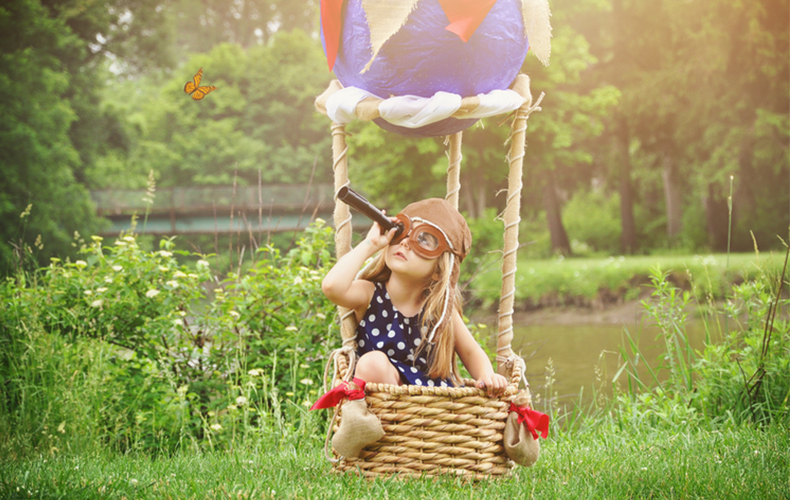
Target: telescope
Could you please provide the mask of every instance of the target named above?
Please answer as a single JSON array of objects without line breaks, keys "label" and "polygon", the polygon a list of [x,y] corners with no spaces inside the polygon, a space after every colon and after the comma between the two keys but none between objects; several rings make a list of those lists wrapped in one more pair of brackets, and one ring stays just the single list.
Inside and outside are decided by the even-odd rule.
[{"label": "telescope", "polygon": [[373,205],[364,197],[345,185],[338,191],[337,198],[379,224],[384,232],[396,227],[398,228],[393,237],[395,241],[405,230],[404,224],[400,222],[394,222],[389,218],[380,210]]}]

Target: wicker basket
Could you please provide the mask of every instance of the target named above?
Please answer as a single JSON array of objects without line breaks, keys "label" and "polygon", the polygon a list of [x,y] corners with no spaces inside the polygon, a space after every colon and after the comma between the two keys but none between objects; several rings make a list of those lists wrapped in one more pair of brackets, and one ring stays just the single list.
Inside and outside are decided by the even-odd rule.
[{"label": "wicker basket", "polygon": [[[515,465],[506,455],[503,444],[503,435],[511,398],[516,392],[521,373],[520,369],[514,371],[512,382],[501,397],[489,397],[474,385],[474,380],[464,380],[464,387],[448,387],[398,386],[369,383],[366,387],[366,400],[369,409],[379,418],[386,433],[382,439],[364,448],[359,458],[338,460],[335,464],[336,471],[357,473],[368,476],[397,474],[406,477],[455,475],[474,480],[487,479],[509,475]],[[342,415],[342,409],[339,413],[334,432]]]},{"label": "wicker basket", "polygon": [[[368,408],[379,417],[386,434],[382,439],[364,448],[357,459],[326,456],[338,472],[353,472],[368,476],[399,474],[405,477],[419,476],[456,475],[474,480],[508,476],[515,464],[505,455],[503,436],[511,399],[517,394],[520,381],[524,380],[524,361],[511,350],[518,228],[527,120],[531,112],[538,110],[542,95],[533,106],[527,75],[518,75],[511,88],[523,97],[524,103],[515,113],[511,124],[510,147],[507,156],[509,167],[507,201],[503,218],[505,223],[497,355],[498,372],[511,381],[501,397],[489,397],[468,379],[462,387],[397,386],[368,383],[365,391]],[[339,307],[343,347],[334,352],[327,366],[325,382],[331,381],[333,387],[352,377],[355,360],[355,324],[353,311]],[[346,133],[342,124],[332,123],[335,193],[349,184],[347,158]],[[460,188],[461,136],[461,131],[448,138],[448,163],[447,200],[457,208]],[[334,213],[336,253],[339,258],[351,249],[351,213],[344,203],[337,200]],[[377,118],[380,100],[368,98],[356,106],[358,119],[369,120]],[[326,103],[330,96],[343,87],[335,80],[316,101],[316,108],[326,114]],[[480,104],[476,97],[463,99],[459,117]],[[336,431],[342,411],[337,409],[328,433]],[[334,360],[334,376],[328,377],[329,366]]]}]

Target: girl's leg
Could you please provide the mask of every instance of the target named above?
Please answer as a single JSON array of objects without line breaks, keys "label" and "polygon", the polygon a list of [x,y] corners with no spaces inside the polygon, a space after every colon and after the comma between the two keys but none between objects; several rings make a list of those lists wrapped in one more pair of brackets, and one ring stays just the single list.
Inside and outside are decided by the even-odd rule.
[{"label": "girl's leg", "polygon": [[389,360],[385,353],[378,351],[371,351],[361,356],[358,360],[356,364],[355,376],[367,382],[397,385],[401,385],[401,381],[399,373]]}]

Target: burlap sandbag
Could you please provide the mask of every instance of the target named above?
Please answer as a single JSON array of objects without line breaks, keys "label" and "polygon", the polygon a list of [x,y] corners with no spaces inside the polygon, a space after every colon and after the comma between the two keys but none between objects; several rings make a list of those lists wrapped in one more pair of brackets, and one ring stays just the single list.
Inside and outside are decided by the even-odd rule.
[{"label": "burlap sandbag", "polygon": [[[526,424],[518,422],[519,414],[511,410],[507,420],[504,435],[504,445],[506,453],[510,459],[520,465],[528,467],[533,465],[538,459],[540,451],[540,444],[538,439],[534,438],[532,432],[528,430]],[[512,403],[520,407],[531,406],[531,396],[529,390],[527,389],[521,391],[513,398]]]},{"label": "burlap sandbag", "polygon": [[504,435],[504,445],[506,453],[510,459],[520,465],[528,467],[533,465],[538,460],[540,451],[540,444],[538,439],[533,438],[531,433],[524,424],[518,422],[518,414],[514,412],[510,412],[506,424]]},{"label": "burlap sandbag", "polygon": [[338,430],[332,438],[332,445],[338,454],[346,458],[356,458],[364,447],[379,440],[385,433],[377,416],[370,412],[364,399],[346,401],[342,406],[342,419]]}]

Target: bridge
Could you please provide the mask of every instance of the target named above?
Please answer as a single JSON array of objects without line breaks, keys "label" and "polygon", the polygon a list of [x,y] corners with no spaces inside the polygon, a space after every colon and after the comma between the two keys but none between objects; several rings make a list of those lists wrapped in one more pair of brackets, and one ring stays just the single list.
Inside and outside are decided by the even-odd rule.
[{"label": "bridge", "polygon": [[[332,184],[315,184],[311,185],[273,185],[245,187],[221,186],[177,188],[157,188],[152,197],[147,195],[146,190],[100,190],[90,192],[97,209],[97,213],[110,221],[110,226],[100,233],[105,236],[112,236],[131,229],[132,217],[137,216],[136,233],[159,235],[284,232],[304,229],[317,218],[321,218],[331,225],[333,221],[332,213],[334,208]],[[369,224],[365,217],[357,214],[353,222],[365,226]]]}]

